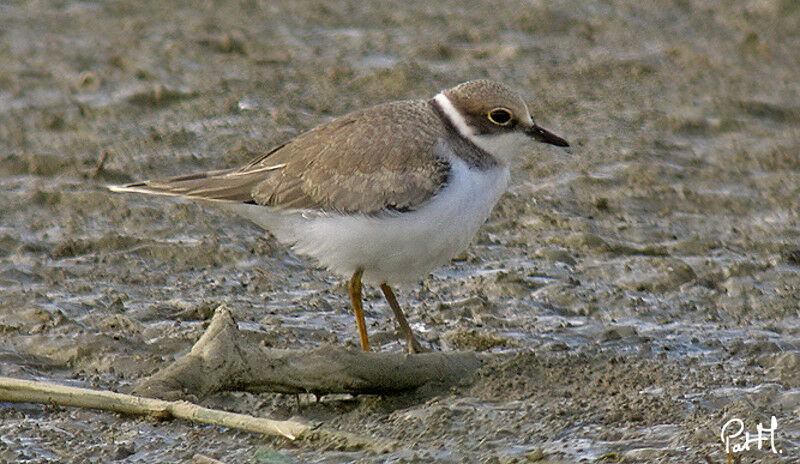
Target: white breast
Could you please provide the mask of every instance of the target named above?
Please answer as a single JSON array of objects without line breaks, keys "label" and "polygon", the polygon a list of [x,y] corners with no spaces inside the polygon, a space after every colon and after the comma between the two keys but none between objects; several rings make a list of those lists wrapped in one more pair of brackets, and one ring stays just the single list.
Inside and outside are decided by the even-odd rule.
[{"label": "white breast", "polygon": [[449,262],[454,256],[466,248],[506,188],[509,180],[509,169],[504,165],[488,170],[472,169],[457,157],[449,155],[451,170],[447,185],[428,203],[415,211],[380,217],[310,213],[278,213],[259,206],[237,205],[237,211],[269,230],[283,243],[291,244],[296,252],[313,257],[331,271],[349,278],[359,267],[364,269],[363,280],[370,283],[394,283],[416,281],[434,269]]}]

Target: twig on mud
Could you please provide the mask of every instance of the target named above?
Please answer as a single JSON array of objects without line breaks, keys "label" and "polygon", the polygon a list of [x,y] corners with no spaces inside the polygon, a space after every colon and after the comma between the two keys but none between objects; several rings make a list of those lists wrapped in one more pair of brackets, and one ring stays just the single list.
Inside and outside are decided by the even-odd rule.
[{"label": "twig on mud", "polygon": [[480,357],[473,352],[407,354],[403,353],[354,351],[336,347],[326,346],[313,350],[288,350],[263,347],[261,335],[240,330],[228,309],[221,305],[216,311],[210,325],[188,354],[144,381],[134,392],[146,396],[172,400],[193,395],[202,398],[216,391],[233,390],[254,392],[305,393],[323,394],[332,393],[393,393],[415,389],[428,383],[453,384],[474,373],[482,364]]},{"label": "twig on mud", "polygon": [[0,376],[0,401],[41,403],[97,409],[127,414],[148,416],[161,419],[176,418],[202,423],[222,426],[275,436],[281,436],[294,440],[314,429],[313,426],[294,421],[281,421],[255,417],[247,415],[206,408],[184,401],[167,401],[112,392],[73,387],[38,381],[23,380]]},{"label": "twig on mud", "polygon": [[95,177],[102,172],[105,163],[110,155],[108,151],[104,151],[99,158],[95,166],[89,171],[88,175],[91,179]]},{"label": "twig on mud", "polygon": [[320,448],[352,449],[368,449],[378,453],[383,453],[398,447],[398,443],[392,440],[371,438],[337,431],[289,420],[283,421],[257,417],[202,407],[185,401],[168,401],[113,392],[66,386],[45,382],[17,379],[0,376],[0,401],[37,403],[98,409],[126,414],[147,416],[159,419],[177,418],[199,423],[221,426],[274,436],[280,436],[293,440],[301,440]]}]

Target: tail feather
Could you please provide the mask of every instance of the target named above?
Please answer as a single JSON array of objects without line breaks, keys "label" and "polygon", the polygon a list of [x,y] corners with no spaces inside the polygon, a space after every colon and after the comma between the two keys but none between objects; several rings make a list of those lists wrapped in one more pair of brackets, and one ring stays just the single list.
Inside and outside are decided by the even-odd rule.
[{"label": "tail feather", "polygon": [[252,203],[253,199],[251,193],[257,184],[264,179],[263,174],[254,173],[249,175],[236,170],[222,170],[164,179],[139,182],[122,185],[112,185],[107,187],[113,192],[131,192],[158,195],[173,196],[216,201]]}]

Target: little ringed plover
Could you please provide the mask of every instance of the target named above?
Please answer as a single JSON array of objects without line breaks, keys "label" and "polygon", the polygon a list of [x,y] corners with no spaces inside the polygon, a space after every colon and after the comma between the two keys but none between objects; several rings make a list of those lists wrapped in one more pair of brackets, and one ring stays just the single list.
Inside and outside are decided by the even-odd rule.
[{"label": "little ringed plover", "polygon": [[361,289],[363,282],[379,285],[394,313],[411,352],[422,352],[389,284],[417,281],[465,249],[508,185],[512,162],[522,151],[526,139],[567,148],[568,142],[535,124],[522,97],[504,85],[490,80],[476,80],[442,91],[431,99],[390,102],[341,116],[316,127],[276,147],[243,167],[108,187],[113,191],[175,196],[223,203],[271,232],[280,242],[290,245],[295,252],[312,257],[330,271],[350,278],[349,291],[363,351],[370,349],[362,306]]}]

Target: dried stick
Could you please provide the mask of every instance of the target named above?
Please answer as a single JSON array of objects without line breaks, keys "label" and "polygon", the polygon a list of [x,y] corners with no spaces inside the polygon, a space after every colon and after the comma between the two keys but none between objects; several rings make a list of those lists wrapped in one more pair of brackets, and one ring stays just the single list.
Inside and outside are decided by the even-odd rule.
[{"label": "dried stick", "polygon": [[306,393],[324,394],[329,393],[395,393],[414,389],[429,383],[452,384],[460,381],[478,369],[482,363],[480,358],[473,352],[407,354],[401,353],[355,351],[329,346],[311,350],[284,350],[264,347],[258,334],[239,330],[228,309],[220,305],[206,331],[188,354],[144,381],[136,390],[136,394],[167,399],[184,398],[193,394],[201,398],[216,391],[235,390],[254,392]]},{"label": "dried stick", "polygon": [[0,401],[41,403],[97,409],[133,415],[141,415],[163,419],[176,418],[201,423],[221,426],[312,443],[315,442],[320,448],[351,449],[368,449],[380,454],[395,449],[400,445],[396,441],[387,439],[378,439],[337,431],[289,420],[283,421],[257,417],[206,408],[184,401],[170,401],[62,385],[44,382],[17,379],[0,376]]},{"label": "dried stick", "polygon": [[202,423],[222,426],[270,435],[282,436],[293,440],[312,430],[313,426],[294,421],[281,421],[251,416],[206,408],[184,401],[167,401],[112,392],[73,387],[37,381],[23,380],[0,376],[0,401],[41,403],[97,409],[127,414],[149,416],[161,419],[176,418]]}]

